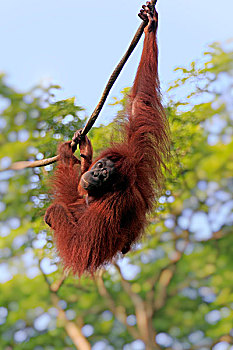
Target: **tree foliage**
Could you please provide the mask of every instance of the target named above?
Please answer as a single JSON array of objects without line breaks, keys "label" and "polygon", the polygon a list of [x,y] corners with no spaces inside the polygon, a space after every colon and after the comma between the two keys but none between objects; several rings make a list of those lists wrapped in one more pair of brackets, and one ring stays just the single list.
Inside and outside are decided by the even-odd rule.
[{"label": "tree foliage", "polygon": [[[232,234],[233,210],[233,152],[232,127],[233,113],[232,96],[233,52],[227,47],[213,43],[200,62],[193,62],[188,69],[181,68],[177,70],[178,77],[167,93],[167,110],[172,132],[172,152],[164,192],[159,201],[160,205],[152,215],[143,241],[136,245],[134,251],[99,273],[94,279],[87,277],[79,278],[63,273],[53,244],[52,235],[43,222],[43,214],[48,203],[47,182],[53,171],[54,165],[15,172],[7,169],[13,161],[47,158],[54,155],[59,141],[71,139],[75,130],[81,128],[84,122],[82,108],[75,105],[74,99],[52,103],[57,86],[38,86],[25,93],[19,93],[8,85],[3,75],[0,80],[1,109],[0,126],[1,163],[0,184],[1,238],[0,249],[0,339],[1,349],[11,350],[95,349],[203,349],[226,349],[233,344],[232,320],[233,316],[233,238]],[[106,146],[111,138],[113,124],[93,129],[90,133],[96,152]],[[122,99],[114,101],[121,109],[116,119],[120,121],[125,104],[127,90],[123,90]]]}]

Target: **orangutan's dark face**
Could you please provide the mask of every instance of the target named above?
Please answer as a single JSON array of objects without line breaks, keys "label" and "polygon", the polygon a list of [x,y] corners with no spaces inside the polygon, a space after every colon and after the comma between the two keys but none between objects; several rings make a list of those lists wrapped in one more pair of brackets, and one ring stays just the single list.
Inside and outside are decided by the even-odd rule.
[{"label": "orangutan's dark face", "polygon": [[90,194],[96,194],[96,193],[105,191],[111,188],[111,183],[113,179],[113,175],[116,175],[116,170],[114,166],[114,162],[110,160],[107,158],[102,158],[95,163],[90,170],[83,174],[81,178],[81,186]]}]

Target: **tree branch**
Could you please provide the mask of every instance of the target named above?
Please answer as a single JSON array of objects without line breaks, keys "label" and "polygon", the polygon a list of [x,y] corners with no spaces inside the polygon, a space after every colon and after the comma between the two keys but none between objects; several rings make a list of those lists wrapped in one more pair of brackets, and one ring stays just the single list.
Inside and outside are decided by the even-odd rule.
[{"label": "tree branch", "polygon": [[[82,135],[86,135],[94,124],[102,109],[109,93],[113,85],[117,79],[120,73],[128,59],[138,43],[143,33],[144,29],[147,25],[147,22],[143,21],[140,25],[129,46],[126,52],[114,70],[109,79],[101,97],[100,100],[92,114],[88,120],[82,131]],[[29,168],[40,167],[56,162],[59,158],[59,156],[54,156],[54,157],[37,161],[21,161],[13,163],[8,169],[15,170],[20,170],[25,168]],[[155,6],[158,0],[152,0],[152,5]],[[72,141],[71,146],[74,146],[74,143]]]},{"label": "tree branch", "polygon": [[58,318],[62,324],[67,334],[71,339],[74,345],[77,350],[91,350],[91,346],[89,342],[86,338],[82,333],[81,329],[76,323],[69,320],[67,318],[65,311],[59,306],[59,302],[60,300],[58,296],[58,292],[60,288],[64,282],[66,278],[65,273],[61,278],[61,279],[51,284],[47,276],[44,272],[41,266],[41,260],[39,260],[38,266],[45,281],[48,287],[50,294],[52,303],[54,307],[58,309],[59,313],[58,314]]},{"label": "tree branch", "polygon": [[144,341],[147,350],[155,350],[159,349],[155,341],[156,332],[153,327],[152,321],[153,309],[148,303],[141,298],[139,294],[133,292],[131,285],[123,276],[120,268],[118,264],[114,262],[114,265],[120,276],[122,286],[125,291],[129,296],[134,306],[138,329],[140,338]]},{"label": "tree branch", "polygon": [[127,322],[127,316],[126,311],[123,305],[119,306],[116,306],[114,300],[104,284],[103,276],[104,270],[101,270],[99,274],[96,279],[96,283],[100,296],[102,296],[106,301],[110,310],[119,321],[120,322],[125,326],[127,330],[131,335],[134,339],[138,339],[138,333],[137,329],[133,326],[130,326]]},{"label": "tree branch", "polygon": [[57,161],[59,158],[58,154],[57,156],[52,157],[47,159],[44,159],[36,161],[19,161],[14,163],[8,168],[5,170],[19,170],[23,169],[28,168],[42,167],[53,163]]}]

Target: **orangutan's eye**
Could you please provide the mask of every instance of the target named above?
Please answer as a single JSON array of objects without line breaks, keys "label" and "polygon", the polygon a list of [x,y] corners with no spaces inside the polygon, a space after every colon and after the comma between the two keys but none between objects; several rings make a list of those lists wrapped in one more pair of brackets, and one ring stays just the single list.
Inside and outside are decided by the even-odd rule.
[{"label": "orangutan's eye", "polygon": [[102,168],[102,166],[103,166],[101,162],[98,162],[97,164],[97,168]]}]

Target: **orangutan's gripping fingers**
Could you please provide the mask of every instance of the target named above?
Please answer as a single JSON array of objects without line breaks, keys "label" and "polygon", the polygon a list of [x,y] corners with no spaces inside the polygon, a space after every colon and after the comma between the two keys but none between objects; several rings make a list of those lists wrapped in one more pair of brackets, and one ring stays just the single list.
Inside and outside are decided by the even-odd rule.
[{"label": "orangutan's gripping fingers", "polygon": [[81,131],[82,133],[82,129],[78,129],[80,130],[77,130],[74,134],[72,138],[72,141],[77,144],[81,143],[80,142],[84,137],[83,135],[82,137]]},{"label": "orangutan's gripping fingers", "polygon": [[148,31],[150,32],[155,30],[156,28],[158,17],[157,11],[151,3],[152,2],[148,1],[147,0],[146,5],[143,5],[141,11],[140,9],[140,13],[138,15],[142,20],[148,23]]},{"label": "orangutan's gripping fingers", "polygon": [[148,19],[148,32],[152,32],[156,30],[158,22],[158,14],[155,8],[148,2],[147,1],[148,5],[146,10],[146,14]]},{"label": "orangutan's gripping fingers", "polygon": [[153,5],[152,5],[151,1],[147,1],[146,3],[146,7],[148,8],[152,15],[153,17],[154,12],[156,12],[155,6]]},{"label": "orangutan's gripping fingers", "polygon": [[158,14],[156,9],[154,5],[152,5],[150,1],[147,1],[147,7],[149,10],[150,14],[154,21],[158,21]]},{"label": "orangutan's gripping fingers", "polygon": [[74,134],[72,141],[74,144],[72,148],[74,152],[77,148],[77,145],[79,145],[80,152],[82,149],[87,148],[90,143],[90,142],[87,136],[86,135],[82,135],[82,129],[78,129]]},{"label": "orangutan's gripping fingers", "polygon": [[142,9],[141,9],[139,14],[138,15],[143,21],[148,22],[148,18],[146,14],[146,10],[147,6],[146,5],[142,5]]},{"label": "orangutan's gripping fingers", "polygon": [[140,10],[140,13],[138,15],[143,21],[148,22],[148,19],[144,12],[144,10]]}]

